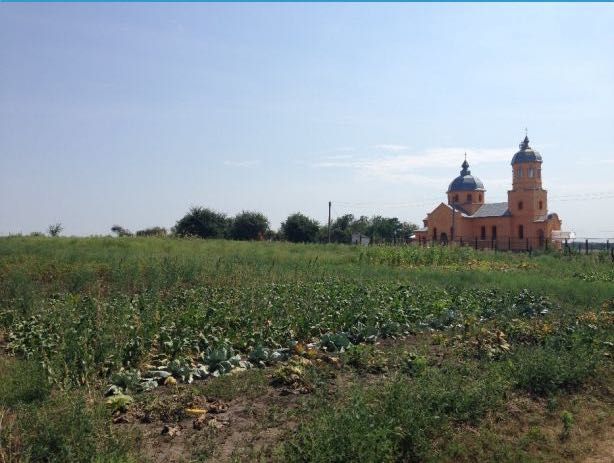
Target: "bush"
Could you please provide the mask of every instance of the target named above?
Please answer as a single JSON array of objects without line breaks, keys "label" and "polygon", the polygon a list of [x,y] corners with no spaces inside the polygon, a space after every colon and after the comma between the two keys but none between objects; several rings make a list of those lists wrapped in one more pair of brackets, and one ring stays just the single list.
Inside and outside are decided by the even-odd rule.
[{"label": "bush", "polygon": [[243,211],[235,216],[230,227],[230,235],[232,239],[241,240],[260,240],[264,238],[269,228],[269,221],[262,213]]},{"label": "bush", "polygon": [[139,230],[136,232],[136,236],[143,237],[152,237],[150,236],[159,237],[163,237],[167,235],[167,231],[166,228],[155,226],[157,227],[146,228],[148,229]]},{"label": "bush", "polygon": [[117,225],[113,225],[111,228],[111,232],[116,233],[118,237],[128,236],[132,236],[133,235],[131,231],[122,227],[123,226]]},{"label": "bush", "polygon": [[229,221],[225,214],[214,211],[210,209],[199,207],[192,207],[188,213],[176,223],[175,232],[179,236],[190,236],[204,238],[224,238],[228,233]]},{"label": "bush", "polygon": [[49,225],[48,230],[48,234],[52,237],[60,236],[59,235],[63,229],[63,227],[61,223],[57,223],[55,224]]},{"label": "bush", "polygon": [[319,226],[318,222],[300,213],[296,213],[289,216],[281,225],[281,232],[285,239],[291,242],[316,242],[319,230]]}]

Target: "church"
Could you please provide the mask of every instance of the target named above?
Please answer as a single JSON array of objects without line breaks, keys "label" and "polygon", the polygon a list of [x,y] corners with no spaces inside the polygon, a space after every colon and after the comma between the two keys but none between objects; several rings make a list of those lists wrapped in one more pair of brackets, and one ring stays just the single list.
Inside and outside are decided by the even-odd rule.
[{"label": "church", "polygon": [[511,161],[512,171],[512,189],[508,191],[508,202],[492,203],[486,202],[486,190],[481,180],[472,174],[465,156],[460,175],[451,182],[447,191],[447,203],[441,203],[424,218],[424,227],[416,231],[416,240],[423,244],[430,243],[447,243],[451,241],[461,244],[471,245],[477,248],[489,248],[505,250],[526,250],[546,247],[561,229],[561,221],[556,213],[548,213],[547,191],[542,188],[542,155],[529,146],[529,139],[526,135]]}]

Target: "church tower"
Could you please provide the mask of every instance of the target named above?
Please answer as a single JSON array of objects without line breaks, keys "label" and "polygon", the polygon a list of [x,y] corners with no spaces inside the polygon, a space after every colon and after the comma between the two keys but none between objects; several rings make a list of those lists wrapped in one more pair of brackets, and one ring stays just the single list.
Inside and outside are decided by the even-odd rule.
[{"label": "church tower", "polygon": [[547,191],[542,188],[542,178],[541,174],[542,158],[540,154],[529,146],[529,140],[527,135],[519,146],[520,150],[514,155],[511,162],[513,174],[512,190],[508,191],[508,206],[511,214],[515,219],[512,224],[511,237],[519,239],[538,237],[544,233],[542,223],[547,215]]}]

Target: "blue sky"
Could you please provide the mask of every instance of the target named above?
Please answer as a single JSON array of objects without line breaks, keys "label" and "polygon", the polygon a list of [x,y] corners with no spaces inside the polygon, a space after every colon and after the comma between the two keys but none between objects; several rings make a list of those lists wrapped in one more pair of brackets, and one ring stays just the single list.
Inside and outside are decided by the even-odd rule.
[{"label": "blue sky", "polygon": [[0,234],[45,230],[50,223],[62,222],[68,235],[106,234],[114,223],[134,230],[155,225],[170,227],[193,205],[202,205],[233,214],[245,209],[265,212],[275,229],[289,213],[301,211],[325,222],[328,201],[333,200],[333,214],[382,214],[417,223],[444,198],[448,183],[458,174],[465,150],[473,173],[484,181],[488,201],[503,201],[511,184],[510,161],[527,127],[533,147],[542,152],[544,185],[550,192],[549,210],[559,212],[565,228],[583,236],[614,237],[614,216],[611,212],[614,201],[614,6],[610,4],[59,4],[0,4]]}]

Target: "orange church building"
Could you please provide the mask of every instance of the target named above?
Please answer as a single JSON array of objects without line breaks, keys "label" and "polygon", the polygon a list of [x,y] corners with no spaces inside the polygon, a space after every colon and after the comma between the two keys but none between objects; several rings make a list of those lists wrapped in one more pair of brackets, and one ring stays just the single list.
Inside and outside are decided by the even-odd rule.
[{"label": "orange church building", "polygon": [[546,247],[551,240],[554,232],[561,230],[561,221],[556,213],[548,213],[547,191],[542,188],[542,156],[528,145],[530,140],[526,137],[519,146],[520,150],[513,156],[511,163],[513,172],[512,189],[508,191],[508,202],[486,203],[486,190],[482,181],[471,173],[466,158],[463,163],[460,175],[450,183],[447,193],[447,203],[440,203],[424,220],[424,227],[416,231],[416,239],[423,244],[428,242],[441,243],[453,242],[484,248],[523,250]]}]

